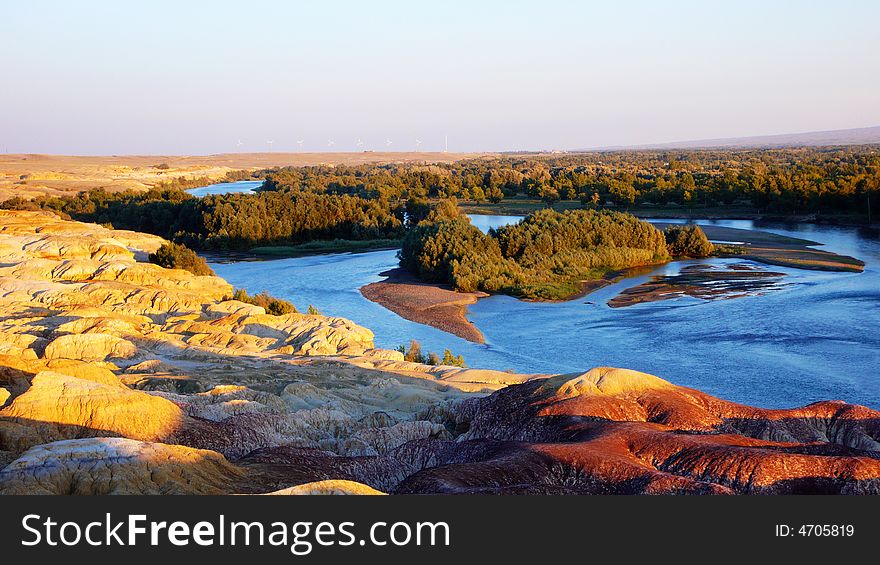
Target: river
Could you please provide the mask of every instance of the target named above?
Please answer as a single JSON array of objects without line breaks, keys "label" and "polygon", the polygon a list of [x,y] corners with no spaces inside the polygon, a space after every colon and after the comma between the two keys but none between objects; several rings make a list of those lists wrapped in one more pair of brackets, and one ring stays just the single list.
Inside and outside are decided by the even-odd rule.
[{"label": "river", "polygon": [[253,181],[240,181],[223,183],[219,183],[202,187],[187,190],[188,193],[197,197],[202,197],[208,195],[235,193],[252,193],[263,184],[263,180],[257,180]]},{"label": "river", "polygon": [[[606,300],[656,274],[675,274],[685,265],[742,263],[743,259],[715,259],[676,262],[661,266],[649,274],[624,280],[579,299],[560,303],[525,302],[506,296],[491,296],[470,307],[469,318],[485,334],[486,344],[475,344],[424,325],[413,323],[362,297],[359,287],[382,279],[378,273],[397,265],[396,251],[323,255],[255,262],[211,263],[216,272],[234,285],[254,293],[263,290],[294,302],[301,311],[314,304],[322,313],[346,317],[375,331],[377,346],[391,348],[417,338],[424,350],[441,352],[446,348],[463,355],[470,366],[522,372],[576,372],[603,365],[630,368],[658,375],[677,384],[696,388],[729,400],[765,407],[790,407],[820,400],[839,399],[880,409],[880,241],[876,232],[864,229],[803,224],[771,224],[740,220],[700,220],[696,223],[766,231],[821,242],[825,249],[859,258],[867,264],[863,274],[798,270],[774,266],[771,270],[787,274],[785,287],[765,294],[728,300],[706,301],[688,297],[615,309],[607,307]],[[519,219],[512,216],[473,216],[472,221],[483,230]]]}]

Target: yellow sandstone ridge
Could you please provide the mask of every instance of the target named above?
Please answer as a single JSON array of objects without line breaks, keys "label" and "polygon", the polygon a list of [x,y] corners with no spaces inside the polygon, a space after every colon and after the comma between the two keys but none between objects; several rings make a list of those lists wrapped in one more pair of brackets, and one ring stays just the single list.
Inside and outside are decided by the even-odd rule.
[{"label": "yellow sandstone ridge", "polygon": [[386,494],[367,485],[353,481],[343,480],[327,480],[308,483],[268,493],[266,495],[384,495]]},{"label": "yellow sandstone ridge", "polygon": [[0,494],[67,494],[90,495],[119,494],[221,494],[228,493],[234,480],[242,476],[242,472],[217,453],[176,445],[144,442],[120,438],[93,438],[54,442],[34,447],[0,471]]},{"label": "yellow sandstone ridge", "polygon": [[128,388],[120,384],[109,384],[44,370],[34,376],[28,389],[0,411],[0,440],[6,449],[23,450],[35,445],[58,440],[97,436],[119,436],[149,441],[167,438],[182,425],[183,414],[180,408],[168,400]]}]

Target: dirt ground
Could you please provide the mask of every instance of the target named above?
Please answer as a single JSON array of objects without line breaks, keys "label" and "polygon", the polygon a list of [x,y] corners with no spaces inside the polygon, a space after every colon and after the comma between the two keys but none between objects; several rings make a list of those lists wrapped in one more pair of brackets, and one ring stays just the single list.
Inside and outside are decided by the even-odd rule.
[{"label": "dirt ground", "polygon": [[265,153],[235,153],[198,156],[75,156],[24,154],[0,154],[0,201],[16,196],[31,198],[41,194],[61,195],[99,188],[115,191],[128,190],[145,190],[160,182],[177,177],[222,179],[230,170],[259,169],[280,166],[340,165],[353,165],[375,163],[447,163],[480,155],[474,154],[430,152],[358,152],[294,153],[270,152]]}]

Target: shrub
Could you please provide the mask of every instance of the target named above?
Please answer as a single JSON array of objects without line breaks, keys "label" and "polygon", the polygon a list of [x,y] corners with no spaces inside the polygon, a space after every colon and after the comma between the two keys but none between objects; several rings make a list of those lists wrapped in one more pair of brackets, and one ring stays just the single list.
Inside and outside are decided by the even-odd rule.
[{"label": "shrub", "polygon": [[321,313],[318,308],[313,305],[310,304],[308,307],[307,312],[310,315],[321,315]]},{"label": "shrub", "polygon": [[210,268],[205,260],[190,249],[183,245],[175,243],[163,244],[156,252],[148,256],[149,261],[165,268],[180,269],[186,270],[197,276],[211,276],[215,275],[214,271]]},{"label": "shrub", "polygon": [[444,354],[442,358],[436,353],[432,352],[426,354],[422,352],[421,345],[417,340],[412,339],[408,348],[403,345],[398,346],[397,350],[403,354],[406,361],[423,364],[434,365],[445,365],[461,367],[466,367],[464,359],[461,355],[456,356],[448,349],[444,349]]},{"label": "shrub", "polygon": [[454,356],[449,349],[445,349],[443,357],[440,361],[440,364],[445,365],[461,367],[466,367],[463,356],[462,355]]},{"label": "shrub", "polygon": [[727,244],[721,244],[717,245],[713,244],[714,254],[719,255],[744,255],[748,253],[747,247],[741,245]]},{"label": "shrub", "polygon": [[291,302],[281,299],[275,298],[265,291],[263,291],[253,296],[249,296],[245,289],[236,289],[232,298],[239,301],[262,307],[270,314],[275,315],[282,315],[292,313],[297,313],[297,309]]},{"label": "shrub", "polygon": [[696,225],[689,225],[687,226],[671,226],[665,230],[665,236],[668,249],[671,255],[675,256],[692,257],[706,257],[712,254],[714,250],[714,246],[708,239],[702,229]]},{"label": "shrub", "polygon": [[426,356],[422,353],[420,344],[416,339],[411,339],[409,349],[405,350],[404,346],[401,345],[398,350],[404,353],[404,359],[411,362],[424,364],[426,361]]}]

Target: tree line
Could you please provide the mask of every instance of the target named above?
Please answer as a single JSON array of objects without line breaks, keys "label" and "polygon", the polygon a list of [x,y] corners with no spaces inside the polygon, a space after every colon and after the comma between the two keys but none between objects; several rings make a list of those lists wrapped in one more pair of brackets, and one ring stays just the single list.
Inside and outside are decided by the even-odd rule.
[{"label": "tree line", "polygon": [[[473,159],[447,164],[385,164],[296,167],[231,172],[227,179],[264,178],[263,187],[255,194],[226,194],[194,198],[183,189],[210,183],[210,178],[172,178],[146,191],[109,192],[100,188],[69,197],[41,196],[31,200],[16,197],[0,204],[5,209],[49,209],[64,217],[156,234],[198,250],[246,250],[257,246],[294,245],[315,241],[343,240],[348,241],[399,240],[433,214],[434,218],[454,216],[454,200],[499,202],[512,197],[541,198],[550,206],[560,199],[579,199],[585,209],[667,206],[751,206],[774,213],[832,212],[865,213],[880,206],[880,157],[875,146],[859,147],[767,150],[606,152],[550,155],[510,155]],[[502,263],[494,276],[483,278],[500,286],[511,286],[520,276],[515,268]],[[459,219],[443,226],[437,237],[460,237],[466,230]],[[473,286],[466,262],[457,270],[463,286]],[[599,262],[613,265],[637,260],[610,256]],[[500,246],[514,236],[513,232],[493,239]],[[585,269],[597,258],[578,257]],[[520,257],[521,267],[532,268],[528,257]],[[549,221],[549,216],[539,216],[531,222]],[[496,254],[491,243],[482,253]],[[480,239],[477,233],[463,238]]]},{"label": "tree line", "polygon": [[196,249],[209,250],[245,250],[260,245],[288,245],[320,240],[353,240],[400,239],[404,231],[405,206],[391,206],[386,202],[348,195],[305,192],[272,192],[213,195],[196,198],[181,190],[163,187],[141,192],[109,192],[99,189],[81,193],[74,197],[38,197],[33,200],[11,199],[1,204],[6,209],[52,210],[63,217],[155,234]]},{"label": "tree line", "polygon": [[355,195],[370,199],[399,200],[456,198],[467,201],[498,203],[505,199],[519,196],[541,199],[551,205],[560,200],[580,200],[585,207],[616,206],[715,207],[748,206],[767,212],[782,214],[833,212],[866,214],[869,206],[880,205],[880,152],[876,146],[780,149],[629,151],[542,155],[513,155],[466,160],[448,164],[404,164],[284,168],[266,172],[265,191],[302,191]]}]

